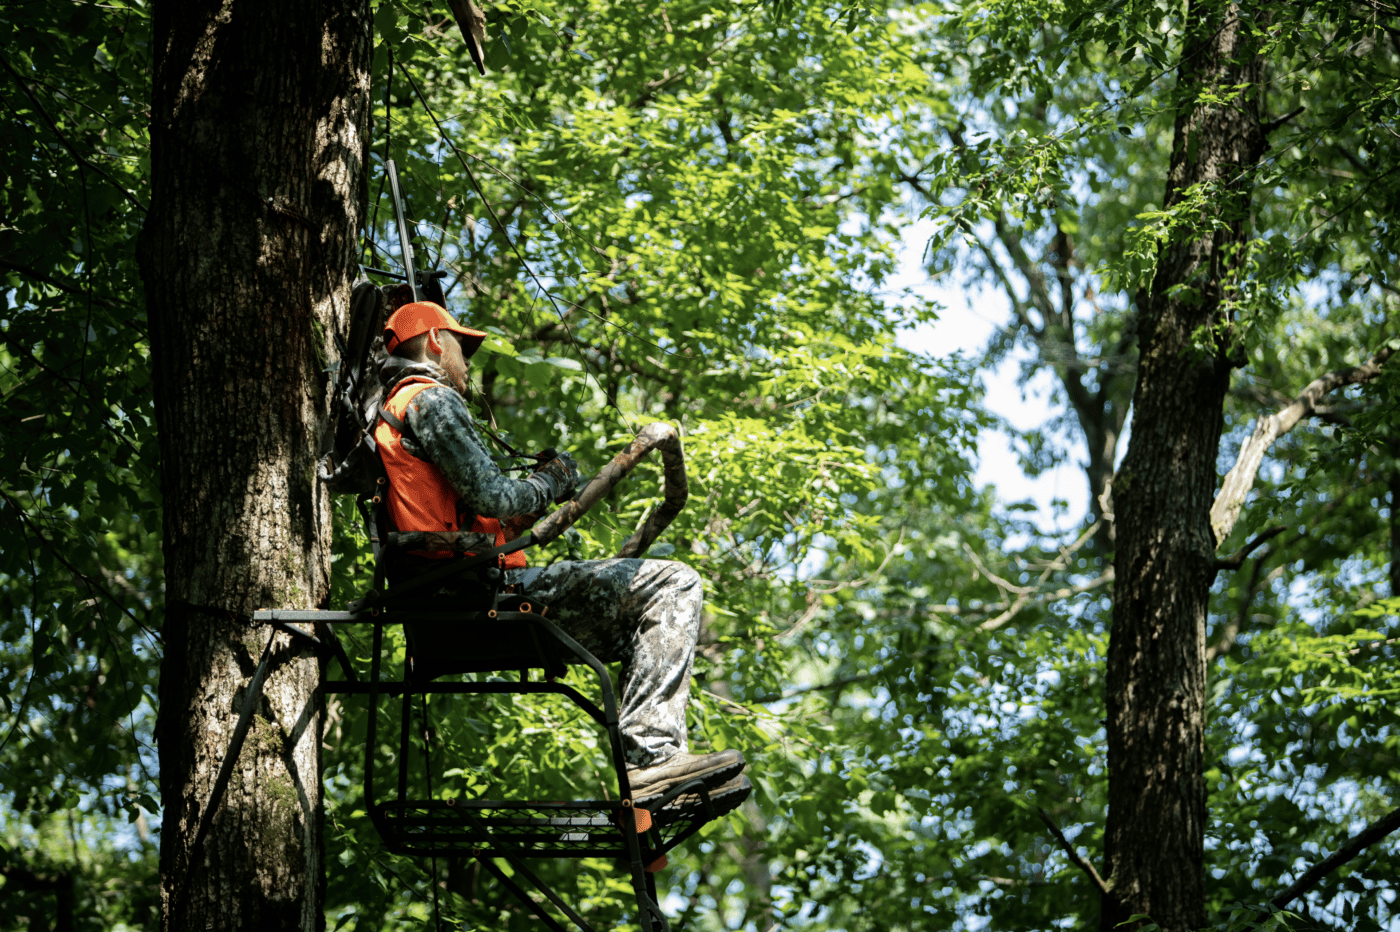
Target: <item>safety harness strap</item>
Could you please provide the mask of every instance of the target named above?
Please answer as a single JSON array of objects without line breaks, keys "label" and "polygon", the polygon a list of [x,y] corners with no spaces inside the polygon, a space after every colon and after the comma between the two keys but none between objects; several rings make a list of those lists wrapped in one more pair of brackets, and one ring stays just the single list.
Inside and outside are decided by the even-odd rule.
[{"label": "safety harness strap", "polygon": [[380,418],[396,430],[403,436],[418,444],[418,439],[412,429],[407,422],[391,412],[387,407],[381,407],[379,414]]}]

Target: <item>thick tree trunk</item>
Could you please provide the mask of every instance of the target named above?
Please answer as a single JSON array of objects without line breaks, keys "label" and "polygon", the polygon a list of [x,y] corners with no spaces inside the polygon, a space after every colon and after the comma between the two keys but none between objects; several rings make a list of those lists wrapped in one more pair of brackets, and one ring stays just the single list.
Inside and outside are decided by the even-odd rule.
[{"label": "thick tree trunk", "polygon": [[[1261,67],[1249,38],[1261,15],[1232,3],[1192,0],[1178,81],[1182,98],[1164,204],[1169,208],[1182,202],[1194,185],[1205,185],[1208,193],[1196,230],[1181,233],[1162,247],[1150,296],[1139,310],[1139,364],[1130,447],[1113,486],[1116,537],[1114,610],[1107,670],[1107,720],[1109,799],[1105,852],[1111,892],[1104,900],[1100,927],[1106,932],[1135,914],[1147,914],[1167,932],[1186,932],[1205,923],[1203,871],[1206,794],[1203,775],[1205,704],[1205,622],[1216,547],[1209,519],[1217,481],[1217,458],[1228,378],[1236,356],[1231,333],[1233,291],[1248,234],[1253,169],[1265,149],[1258,99]],[[1196,103],[1203,90],[1224,96],[1224,104]]]},{"label": "thick tree trunk", "polygon": [[167,0],[155,10],[156,69],[152,105],[152,197],[139,253],[148,297],[162,470],[167,604],[158,727],[163,813],[161,865],[164,929],[316,929],[322,927],[320,710],[317,661],[301,646],[279,635],[263,700],[211,830],[198,851],[190,850],[251,677],[271,631],[250,629],[235,616],[260,608],[322,605],[328,594],[330,515],[327,496],[314,482],[318,419],[324,411],[327,333],[343,319],[355,270],[355,241],[361,221],[371,33],[368,0]]}]

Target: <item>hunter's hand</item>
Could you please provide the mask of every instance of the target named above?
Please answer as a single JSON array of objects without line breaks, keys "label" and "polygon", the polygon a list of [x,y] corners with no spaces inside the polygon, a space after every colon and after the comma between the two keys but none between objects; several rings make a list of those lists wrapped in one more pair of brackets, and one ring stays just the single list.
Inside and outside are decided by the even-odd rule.
[{"label": "hunter's hand", "polygon": [[545,464],[532,476],[530,480],[543,479],[549,486],[549,493],[553,502],[559,505],[571,499],[580,480],[580,476],[576,461],[567,453],[561,452]]}]

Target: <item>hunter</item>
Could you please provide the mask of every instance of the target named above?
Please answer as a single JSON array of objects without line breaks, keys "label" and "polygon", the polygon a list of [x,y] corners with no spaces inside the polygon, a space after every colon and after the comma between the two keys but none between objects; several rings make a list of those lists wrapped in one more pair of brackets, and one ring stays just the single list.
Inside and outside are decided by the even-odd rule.
[{"label": "hunter", "polygon": [[[503,557],[504,582],[511,590],[549,607],[551,620],[601,660],[622,663],[620,724],[635,803],[642,805],[680,783],[701,778],[717,811],[732,810],[752,792],[742,754],[734,750],[705,754],[690,754],[685,719],[703,600],[702,580],[696,571],[680,562],[643,559],[564,561],[541,567],[527,566],[523,550]],[[487,335],[462,326],[440,305],[421,300],[401,306],[387,320],[384,338],[389,357],[381,372],[387,414],[374,433],[389,480],[388,509],[397,531],[465,531],[495,535],[497,546],[520,535],[554,503],[570,500],[580,480],[576,463],[562,452],[522,480],[504,474],[486,446],[468,408],[470,359]],[[437,565],[453,553],[407,554],[394,572],[401,579]],[[434,643],[431,654],[467,649],[467,645]],[[671,808],[697,805],[698,798],[682,796]]]}]

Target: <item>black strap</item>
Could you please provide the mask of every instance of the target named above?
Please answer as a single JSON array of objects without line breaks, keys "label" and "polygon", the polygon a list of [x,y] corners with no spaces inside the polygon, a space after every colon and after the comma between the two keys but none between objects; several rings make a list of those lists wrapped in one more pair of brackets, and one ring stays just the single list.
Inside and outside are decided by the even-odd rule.
[{"label": "black strap", "polygon": [[386,399],[379,409],[379,418],[399,432],[401,436],[411,441],[421,450],[422,444],[412,427],[405,421],[387,409],[388,399]]},{"label": "black strap", "polygon": [[236,726],[208,799],[204,805],[194,838],[186,857],[186,870],[175,896],[174,915],[179,915],[189,888],[189,883],[198,862],[199,853],[219,807],[244,743],[255,712],[258,706],[273,655],[273,648],[277,634],[275,630],[270,636],[259,663],[249,684]]},{"label": "black strap", "polygon": [[417,439],[412,429],[406,422],[395,415],[385,407],[381,408],[378,416],[401,434],[417,443]]}]

